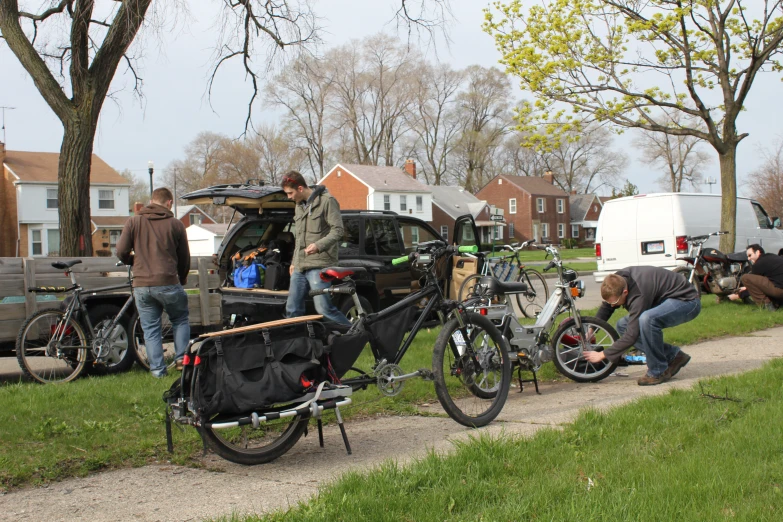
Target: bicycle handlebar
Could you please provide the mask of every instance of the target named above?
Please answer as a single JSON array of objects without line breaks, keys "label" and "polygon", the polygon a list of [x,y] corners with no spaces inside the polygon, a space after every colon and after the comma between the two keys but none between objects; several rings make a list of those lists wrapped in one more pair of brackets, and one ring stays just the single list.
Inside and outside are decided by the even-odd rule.
[{"label": "bicycle handlebar", "polygon": [[72,289],[67,287],[28,287],[27,290],[28,292],[37,293],[59,293],[66,292]]},{"label": "bicycle handlebar", "polygon": [[[479,249],[477,245],[473,245],[471,246],[447,246],[440,252],[445,253],[464,253],[473,254],[478,253]],[[408,255],[393,259],[390,263],[394,266],[407,262],[412,261],[419,252],[413,252]]]},{"label": "bicycle handlebar", "polygon": [[712,233],[704,235],[698,236],[686,236],[685,240],[688,242],[706,241],[709,237],[714,236],[726,235],[730,232],[726,231],[717,231]]},{"label": "bicycle handlebar", "polygon": [[339,286],[331,287],[319,290],[312,290],[309,292],[309,296],[312,297],[325,294],[332,294],[353,295],[355,292],[355,288],[351,285],[341,285]]}]

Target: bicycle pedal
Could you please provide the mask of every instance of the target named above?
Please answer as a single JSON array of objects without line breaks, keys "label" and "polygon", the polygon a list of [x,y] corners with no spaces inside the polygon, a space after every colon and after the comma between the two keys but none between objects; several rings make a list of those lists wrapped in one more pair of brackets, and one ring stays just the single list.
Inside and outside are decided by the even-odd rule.
[{"label": "bicycle pedal", "polygon": [[425,369],[423,368],[418,370],[419,375],[425,380],[434,380],[434,375],[431,370]]}]

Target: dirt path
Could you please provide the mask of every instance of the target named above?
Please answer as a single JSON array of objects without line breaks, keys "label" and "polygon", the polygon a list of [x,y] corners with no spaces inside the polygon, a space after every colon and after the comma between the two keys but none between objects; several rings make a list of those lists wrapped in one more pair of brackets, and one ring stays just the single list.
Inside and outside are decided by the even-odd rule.
[{"label": "dirt path", "polygon": [[[366,471],[387,459],[403,462],[425,455],[428,450],[450,451],[453,441],[478,433],[463,428],[448,419],[424,417],[383,417],[346,425],[354,455],[346,455],[337,427],[325,429],[325,449],[320,449],[314,433],[299,442],[291,452],[271,464],[253,467],[237,466],[212,455],[205,459],[206,466],[217,471],[198,470],[169,465],[159,465],[101,473],[82,479],[71,479],[42,488],[27,489],[0,496],[0,520],[58,521],[64,520],[114,521],[119,520],[186,521],[239,513],[260,513],[297,504],[316,493],[319,486],[349,470]],[[701,378],[744,371],[758,367],[770,359],[783,356],[783,328],[777,328],[738,338],[728,338],[687,347],[694,360],[672,381],[655,387],[639,387],[634,380],[644,372],[644,366],[631,366],[597,384],[561,383],[541,386],[542,395],[535,395],[532,386],[520,394],[513,390],[499,420],[483,430],[490,433],[532,434],[543,426],[555,426],[571,421],[583,406],[607,408],[630,401],[640,396],[665,393],[672,388],[689,388]],[[428,408],[439,409],[437,404]]]}]

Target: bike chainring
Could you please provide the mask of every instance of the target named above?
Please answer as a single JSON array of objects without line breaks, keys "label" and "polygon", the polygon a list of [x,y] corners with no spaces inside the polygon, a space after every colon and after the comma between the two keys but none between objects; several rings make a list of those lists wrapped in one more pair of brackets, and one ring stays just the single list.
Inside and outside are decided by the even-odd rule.
[{"label": "bike chainring", "polygon": [[375,372],[377,376],[377,385],[381,393],[386,396],[391,397],[398,395],[402,389],[404,382],[402,381],[391,381],[391,377],[398,377],[403,375],[403,371],[398,365],[389,363],[378,367]]}]

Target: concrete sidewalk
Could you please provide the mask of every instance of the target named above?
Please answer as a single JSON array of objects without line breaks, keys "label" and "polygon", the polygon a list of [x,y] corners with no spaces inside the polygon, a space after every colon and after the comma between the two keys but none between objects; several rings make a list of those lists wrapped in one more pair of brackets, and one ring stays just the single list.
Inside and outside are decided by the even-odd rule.
[{"label": "concrete sidewalk", "polygon": [[[404,463],[425,455],[430,450],[449,452],[454,442],[483,432],[531,435],[543,427],[557,426],[572,421],[583,407],[607,409],[643,396],[664,394],[673,388],[690,388],[700,379],[751,370],[774,358],[783,357],[783,328],[775,328],[743,337],[723,338],[686,347],[693,360],[673,380],[660,386],[638,387],[635,380],[645,372],[644,366],[621,367],[616,374],[596,384],[559,383],[541,385],[542,395],[536,395],[532,385],[520,394],[515,387],[511,390],[507,403],[497,422],[480,430],[468,430],[445,418],[419,417],[382,417],[346,424],[354,455],[347,456],[335,425],[325,430],[325,449],[319,448],[316,433],[302,440],[286,455],[271,464],[252,467],[237,466],[212,455],[203,460],[205,469],[193,469],[164,464],[100,473],[81,479],[71,479],[44,487],[13,492],[0,497],[0,520],[89,520],[93,521],[144,520],[152,521],[191,520],[241,513],[261,513],[294,505],[316,493],[319,486],[347,471],[366,471],[388,459]],[[424,406],[427,411],[440,412],[439,403]]]}]

